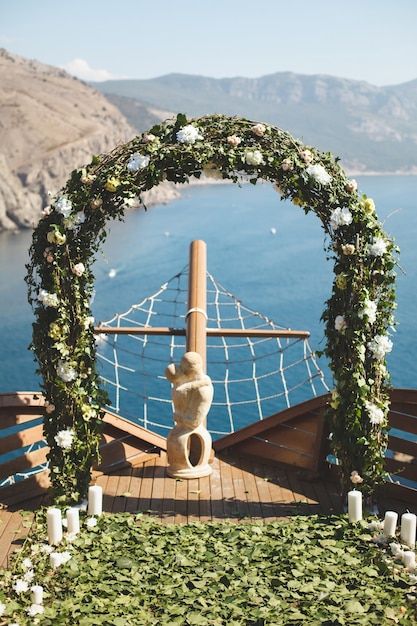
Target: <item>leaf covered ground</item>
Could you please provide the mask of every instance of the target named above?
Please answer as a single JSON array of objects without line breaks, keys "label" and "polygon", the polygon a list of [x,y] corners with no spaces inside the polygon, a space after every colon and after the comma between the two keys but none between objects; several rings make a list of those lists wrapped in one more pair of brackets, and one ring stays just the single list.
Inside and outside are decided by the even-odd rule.
[{"label": "leaf covered ground", "polygon": [[[367,523],[350,525],[345,516],[325,517],[299,517],[268,523],[244,522],[196,523],[184,525],[163,525],[158,521],[142,515],[119,514],[90,518],[82,516],[82,530],[75,538],[67,536],[58,548],[48,546],[44,512],[39,514],[26,542],[9,570],[0,572],[0,607],[3,613],[0,624],[74,625],[141,626],[217,625],[238,626],[323,625],[417,625],[416,577],[393,559],[389,546],[375,542]],[[31,588],[35,584],[43,587],[43,605],[33,605]],[[51,549],[62,555],[62,563],[54,570],[49,563]]]}]

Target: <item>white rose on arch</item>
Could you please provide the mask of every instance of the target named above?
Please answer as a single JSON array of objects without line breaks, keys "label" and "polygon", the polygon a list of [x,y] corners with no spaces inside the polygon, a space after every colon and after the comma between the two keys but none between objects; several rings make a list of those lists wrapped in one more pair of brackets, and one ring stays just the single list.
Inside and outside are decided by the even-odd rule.
[{"label": "white rose on arch", "polygon": [[176,137],[178,142],[182,143],[186,143],[193,144],[198,140],[202,140],[203,136],[198,128],[197,128],[192,125],[185,125],[181,130],[177,132]]},{"label": "white rose on arch", "polygon": [[257,150],[247,149],[244,152],[244,159],[245,163],[249,165],[256,166],[263,164],[263,157],[261,151]]},{"label": "white rose on arch", "polygon": [[344,316],[343,315],[340,315],[336,316],[334,324],[335,330],[340,331],[338,332],[345,330],[343,329],[347,328],[347,323]]}]

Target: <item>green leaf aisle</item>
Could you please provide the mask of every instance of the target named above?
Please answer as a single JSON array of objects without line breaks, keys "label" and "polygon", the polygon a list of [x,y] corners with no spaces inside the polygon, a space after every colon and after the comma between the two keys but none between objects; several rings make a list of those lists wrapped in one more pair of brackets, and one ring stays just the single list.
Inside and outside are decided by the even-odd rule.
[{"label": "green leaf aisle", "polygon": [[95,343],[90,305],[94,296],[93,260],[107,234],[107,224],[112,219],[122,219],[126,205],[165,180],[184,183],[203,174],[239,183],[247,180],[254,185],[259,180],[270,181],[282,199],[290,199],[306,213],[313,211],[320,219],[325,235],[327,255],[334,263],[334,287],[323,312],[327,342],[324,352],[329,361],[334,380],[334,389],[327,413],[331,431],[333,451],[340,465],[343,491],[347,492],[352,483],[367,497],[372,497],[384,481],[383,459],[387,440],[387,425],[389,376],[384,358],[392,347],[390,336],[395,306],[395,256],[397,249],[377,218],[373,201],[358,194],[355,181],[349,180],[332,155],[304,145],[280,129],[240,118],[216,115],[190,120],[180,114],[176,119],[157,126],[107,155],[94,157],[90,165],[73,172],[65,187],[47,210],[34,231],[26,277],[30,302],[34,308],[33,345],[46,399],[44,427],[50,451],[51,479],[55,501],[61,504],[80,501],[86,494],[92,464],[97,460],[101,426],[101,410],[107,400],[95,367]]},{"label": "green leaf aisle", "polygon": [[65,534],[59,546],[47,543],[44,511],[39,513],[31,532],[10,570],[3,572],[0,588],[0,623],[63,625],[151,626],[198,625],[273,626],[334,624],[339,625],[363,624],[367,626],[397,624],[410,625],[416,623],[415,596],[417,577],[401,564],[401,546],[394,537],[381,539],[381,522],[351,524],[343,517],[302,516],[268,523],[209,522],[166,526],[146,516],[123,513],[96,517],[82,514],[80,533]]}]

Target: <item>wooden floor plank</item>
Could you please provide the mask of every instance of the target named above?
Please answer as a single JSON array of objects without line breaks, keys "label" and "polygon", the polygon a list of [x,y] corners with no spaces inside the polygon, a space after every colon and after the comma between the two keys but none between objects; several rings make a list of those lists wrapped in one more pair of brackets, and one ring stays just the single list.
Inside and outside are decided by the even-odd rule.
[{"label": "wooden floor plank", "polygon": [[[281,519],[293,515],[308,515],[318,512],[327,514],[343,512],[343,506],[336,483],[322,480],[308,480],[302,477],[296,469],[292,470],[260,460],[239,457],[220,452],[213,458],[211,475],[197,479],[187,480],[177,480],[169,477],[166,472],[167,462],[166,452],[162,450],[160,454],[133,467],[127,466],[113,471],[109,475],[97,473],[93,476],[97,484],[102,486],[104,494],[103,509],[105,514],[124,511],[132,513],[140,511],[157,516],[164,523],[183,523],[201,521],[230,519],[238,523],[248,517],[255,520]],[[0,509],[0,567],[10,566],[10,556],[19,546],[29,530],[27,522],[33,520],[33,513],[26,517],[21,516],[21,510],[34,511],[42,505],[42,496],[16,506]],[[399,513],[403,513],[404,503],[398,502]]]}]

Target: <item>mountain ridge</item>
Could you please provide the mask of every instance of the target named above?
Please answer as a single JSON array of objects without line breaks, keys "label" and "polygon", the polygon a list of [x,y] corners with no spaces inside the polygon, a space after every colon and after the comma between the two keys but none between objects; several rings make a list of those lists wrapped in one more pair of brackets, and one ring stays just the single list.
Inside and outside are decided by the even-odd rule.
[{"label": "mountain ridge", "polygon": [[[88,83],[71,76],[62,69],[18,56],[0,48],[0,165],[2,172],[0,183],[0,231],[32,227],[38,220],[42,209],[62,187],[72,169],[90,163],[92,155],[107,152],[180,111],[192,118],[214,113],[243,117],[281,127],[306,144],[334,154],[349,174],[417,174],[417,79],[396,86],[376,87],[369,83],[320,74],[310,75],[281,72],[255,78],[238,77],[221,79],[175,73],[151,79],[134,79]],[[178,190],[173,185],[150,190],[146,199],[147,206],[169,201],[179,196]]]},{"label": "mountain ridge", "polygon": [[110,99],[117,97],[119,108],[139,131],[145,130],[125,108],[124,99],[167,110],[180,111],[192,118],[214,113],[240,116],[281,127],[306,143],[322,150],[332,152],[339,157],[345,169],[361,173],[377,172],[404,173],[417,173],[417,105],[417,79],[395,86],[379,87],[365,81],[358,81],[322,74],[308,75],[291,72],[279,72],[256,78],[235,77],[219,79],[197,75],[173,73],[150,79],[124,79],[91,84]]}]

